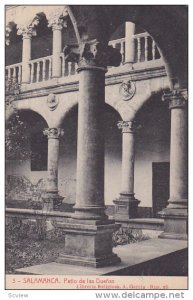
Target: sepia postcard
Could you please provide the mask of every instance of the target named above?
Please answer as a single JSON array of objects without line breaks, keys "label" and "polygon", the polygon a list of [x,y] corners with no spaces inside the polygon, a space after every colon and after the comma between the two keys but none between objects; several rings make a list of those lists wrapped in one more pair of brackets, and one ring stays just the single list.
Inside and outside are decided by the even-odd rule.
[{"label": "sepia postcard", "polygon": [[[36,5],[5,5],[5,159],[5,290],[96,290],[95,298],[147,298],[150,293],[153,299],[164,298],[183,298],[183,291],[188,289],[188,106],[188,5],[126,5]],[[108,294],[108,290],[122,290],[121,294]],[[163,294],[169,290],[178,290],[174,293]]]}]

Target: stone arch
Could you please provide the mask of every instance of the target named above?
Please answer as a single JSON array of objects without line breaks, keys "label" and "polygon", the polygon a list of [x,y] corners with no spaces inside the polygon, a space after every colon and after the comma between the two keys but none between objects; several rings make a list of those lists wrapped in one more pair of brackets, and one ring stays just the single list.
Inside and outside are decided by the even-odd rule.
[{"label": "stone arch", "polygon": [[62,113],[58,118],[58,122],[57,120],[58,125],[56,126],[60,127],[66,117],[67,116],[68,116],[73,109],[78,105],[78,99],[77,97],[73,97],[69,100],[71,101],[65,101],[63,107]]},{"label": "stone arch", "polygon": [[[24,187],[27,182],[31,186],[33,191],[38,187],[38,193],[39,194],[35,193],[39,199],[41,193],[40,189],[43,183],[42,178],[45,177],[47,168],[47,162],[48,142],[47,137],[42,133],[47,126],[47,122],[41,115],[36,112],[29,109],[24,109],[19,110],[19,114],[14,115],[12,114],[13,119],[8,122],[6,128],[6,175],[14,180],[15,179],[19,178],[23,181],[24,179]],[[22,201],[22,194],[19,193],[18,196]],[[31,197],[31,192],[28,196]],[[23,191],[22,187],[20,191]],[[15,193],[14,189],[12,192]]]},{"label": "stone arch", "polygon": [[106,104],[108,105],[112,108],[119,114],[120,118],[121,120],[122,118],[122,112],[119,108],[119,104],[118,106],[119,101],[118,100],[114,101],[111,100],[111,97],[106,97],[105,101],[105,105]]},{"label": "stone arch", "polygon": [[32,107],[29,106],[31,105],[26,105],[30,103],[29,102],[28,100],[26,104],[24,99],[21,101],[15,101],[13,102],[7,107],[5,116],[6,122],[6,123],[9,122],[10,118],[17,112],[26,111],[31,111],[35,113],[41,117],[45,122],[47,125],[48,127],[48,122],[41,112],[40,112],[36,109]]},{"label": "stone arch", "polygon": [[[165,63],[166,69],[171,82],[171,85],[175,87],[187,87],[187,6],[181,6],[168,7],[164,6],[153,6],[149,5],[143,6],[136,5],[128,6],[122,5],[114,7],[109,5],[106,9],[112,24],[111,31],[112,32],[122,23],[128,21],[134,22],[142,27],[152,36],[160,50]],[[173,25],[173,24],[175,24],[175,29]]]},{"label": "stone arch", "polygon": [[137,24],[147,31],[154,39],[161,53],[164,60],[167,73],[170,79],[171,87],[178,88],[183,88],[187,87],[187,6],[174,6],[172,7],[147,5],[145,6],[136,5],[100,6],[77,6],[73,5],[69,7],[73,13],[74,27],[79,34],[79,38],[90,40],[97,39],[102,42],[107,43],[111,35],[119,25],[127,21],[133,22]]},{"label": "stone arch", "polygon": [[[52,30],[49,26],[48,28],[48,20],[46,14],[42,11],[41,11],[37,13],[35,17],[37,18],[38,22],[38,23],[35,28],[36,34],[32,39],[31,44],[31,60],[37,59],[39,58],[46,57],[52,55]],[[38,47],[38,52],[37,50]]]},{"label": "stone arch", "polygon": [[[120,105],[120,100],[112,101],[110,97],[109,97],[105,99],[105,104],[109,105],[111,107],[120,115],[120,119],[123,119],[124,117],[124,112],[126,111],[130,111],[130,110],[126,104],[124,104]],[[73,109],[78,105],[78,99],[79,98],[75,97],[74,98],[70,100],[72,101],[65,102],[63,108],[63,112],[61,116],[59,117],[58,122],[58,126],[59,128],[66,117],[72,110]],[[65,110],[64,108],[65,105]]]},{"label": "stone arch", "polygon": [[[97,39],[102,42],[107,43],[113,31],[123,22],[130,21],[140,25],[142,27],[152,36],[160,50],[164,59],[166,68],[172,87],[187,88],[187,6],[172,6],[168,7],[164,6],[147,5],[143,6],[138,5],[100,6],[92,5],[94,6],[83,6],[71,5],[69,6],[58,6],[55,8],[57,16],[62,14],[69,15],[73,25],[78,43],[82,40],[88,40]],[[26,19],[24,23],[31,24],[34,20],[38,13],[42,10],[41,6],[23,6],[23,15],[27,15],[27,10],[30,11],[31,20]],[[51,6],[44,6],[43,10],[46,16],[49,16]],[[11,22],[13,20],[13,16],[6,19],[7,23]],[[15,22],[19,24],[19,18]]]},{"label": "stone arch", "polygon": [[127,104],[129,103],[126,103],[117,98],[118,99],[113,100],[109,97],[107,97],[105,103],[107,104],[115,110],[120,116],[120,120],[124,120],[125,121],[129,120],[129,121],[133,119],[136,111],[132,108],[133,107]]}]

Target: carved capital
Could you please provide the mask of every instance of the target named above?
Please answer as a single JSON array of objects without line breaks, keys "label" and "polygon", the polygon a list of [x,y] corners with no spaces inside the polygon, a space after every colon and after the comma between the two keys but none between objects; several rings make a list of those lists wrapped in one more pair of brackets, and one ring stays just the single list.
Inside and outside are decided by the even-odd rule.
[{"label": "carved capital", "polygon": [[63,27],[67,27],[66,17],[68,16],[68,11],[67,7],[63,6],[59,6],[53,10],[53,9],[49,12],[46,14],[48,21],[48,27],[52,27],[52,30],[62,30]]},{"label": "carved capital", "polygon": [[123,133],[133,133],[135,132],[137,128],[136,123],[135,121],[119,121],[117,125],[120,130],[121,128],[122,132]]},{"label": "carved capital", "polygon": [[105,68],[108,66],[119,66],[120,63],[122,58],[119,50],[110,46],[101,43],[96,40],[92,40],[92,41],[81,43],[78,47],[78,45],[67,46],[63,49],[65,58],[68,61],[72,61],[78,63],[79,67],[79,70],[83,68],[94,67]]},{"label": "carved capital", "polygon": [[18,23],[17,26],[18,31],[17,32],[18,35],[22,35],[23,37],[23,39],[28,38],[32,38],[32,36],[36,36],[37,33],[35,27],[36,26],[38,25],[39,21],[38,17],[36,16],[35,18],[31,19],[24,20],[26,21],[22,23]]},{"label": "carved capital", "polygon": [[188,98],[187,90],[185,89],[181,90],[176,90],[168,91],[163,94],[162,99],[164,101],[168,101],[169,103],[169,107],[170,109],[175,108],[184,108],[186,105]]},{"label": "carved capital", "polygon": [[43,134],[47,136],[48,138],[53,139],[58,139],[62,136],[64,135],[64,130],[60,128],[46,128],[43,132]]}]

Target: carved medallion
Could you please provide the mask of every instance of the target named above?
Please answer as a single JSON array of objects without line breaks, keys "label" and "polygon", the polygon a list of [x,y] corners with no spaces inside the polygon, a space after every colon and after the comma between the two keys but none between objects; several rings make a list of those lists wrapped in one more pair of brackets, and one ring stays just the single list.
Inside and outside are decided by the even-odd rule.
[{"label": "carved medallion", "polygon": [[124,80],[126,81],[123,81],[121,85],[119,90],[120,94],[121,95],[123,100],[126,101],[130,100],[134,95],[136,91],[136,86],[134,81],[128,80]]},{"label": "carved medallion", "polygon": [[47,104],[50,110],[55,110],[58,105],[59,101],[57,97],[55,97],[57,96],[53,94],[49,94],[47,98]]}]

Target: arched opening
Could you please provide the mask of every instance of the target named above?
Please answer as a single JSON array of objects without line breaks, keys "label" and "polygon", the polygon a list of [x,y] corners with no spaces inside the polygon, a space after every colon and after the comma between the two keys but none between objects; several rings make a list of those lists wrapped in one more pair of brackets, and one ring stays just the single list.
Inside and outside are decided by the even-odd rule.
[{"label": "arched opening", "polygon": [[[74,204],[76,199],[76,177],[77,155],[77,141],[78,119],[78,105],[72,108],[66,116],[61,125],[64,130],[64,135],[60,141],[59,171],[59,191],[61,195],[65,197],[64,202]],[[121,120],[120,115],[109,105],[105,104],[104,117],[104,126],[105,154],[105,205],[113,205],[113,201],[117,196],[120,190],[121,170],[121,148],[122,140],[121,133],[118,129],[117,122]]]},{"label": "arched opening", "polygon": [[40,200],[38,192],[40,182],[46,178],[47,170],[47,154],[48,146],[47,137],[43,135],[43,130],[48,126],[45,120],[37,113],[30,110],[24,110],[12,115],[7,124],[6,131],[6,204],[12,207],[14,206],[19,207],[28,207],[29,202],[32,200]]},{"label": "arched opening", "polygon": [[59,185],[58,183],[59,188],[59,192],[64,198],[63,202],[70,204],[75,204],[76,196],[76,173],[77,151],[77,140],[78,118],[78,106],[76,105],[70,110],[66,116],[60,126],[64,129],[64,134],[60,141],[59,160]]},{"label": "arched opening", "polygon": [[121,119],[121,118],[117,111],[110,106],[105,104],[104,121],[104,127],[105,149],[105,205],[113,205],[113,200],[116,198],[120,191],[121,181],[121,169],[122,137],[122,132],[118,129],[117,124]]},{"label": "arched opening", "polygon": [[135,193],[135,197],[141,201],[140,206],[143,207],[143,211],[139,207],[139,216],[140,214],[140,209],[143,217],[157,216],[157,212],[166,207],[169,196],[169,164],[170,156],[169,158],[170,146],[170,112],[168,108],[168,103],[161,101],[161,96],[160,93],[154,94],[151,97],[138,112],[136,116],[136,121],[138,125],[138,129],[136,133],[135,152],[135,176],[134,181],[135,185],[134,189]]},{"label": "arched opening", "polygon": [[[46,16],[43,12],[41,12],[37,14],[36,15],[38,19],[38,23],[36,27],[36,31],[37,35],[32,38],[31,51],[31,60],[36,59],[52,55],[52,28],[48,27],[48,22]],[[38,52],[37,50],[38,48]]]},{"label": "arched opening", "polygon": [[[172,85],[174,87],[187,88],[187,22],[188,18],[187,16],[188,12],[186,6],[177,6],[169,7],[157,5],[158,6],[149,5],[143,6],[135,5],[129,6],[125,5],[116,7],[110,6],[107,7],[107,11],[110,19],[111,24],[110,28],[111,34],[117,30],[120,25],[127,21],[132,22],[139,26],[149,33],[155,41],[159,49],[164,60],[166,69]],[[175,29],[173,26],[175,23]]]},{"label": "arched opening", "polygon": [[9,29],[8,35],[9,43],[6,47],[5,56],[5,63],[6,67],[8,65],[20,63],[22,60],[22,37],[21,35],[17,35],[17,26],[14,22],[10,22],[7,26]]},{"label": "arched opening", "polygon": [[[131,38],[132,38],[134,42],[133,45],[134,49],[133,62],[138,63],[146,62],[159,59],[161,58],[161,54],[158,49],[153,39],[145,29],[141,27],[141,25],[134,23],[135,24],[135,28],[133,34]],[[110,39],[110,44],[119,49],[122,56],[122,63],[125,63],[127,61],[127,57],[129,53],[125,53],[130,51],[131,50],[126,47],[126,43],[128,43],[126,40],[127,35],[126,22],[124,22],[116,28],[116,30],[111,34]]]}]

